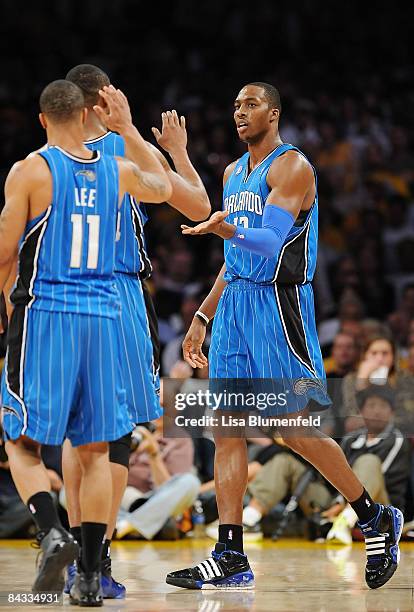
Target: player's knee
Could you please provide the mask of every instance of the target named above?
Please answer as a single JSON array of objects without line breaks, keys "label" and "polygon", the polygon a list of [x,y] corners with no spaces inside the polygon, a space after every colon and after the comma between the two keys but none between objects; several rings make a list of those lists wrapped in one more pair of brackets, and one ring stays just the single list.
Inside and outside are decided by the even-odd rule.
[{"label": "player's knee", "polygon": [[30,454],[35,456],[40,457],[41,445],[37,442],[25,436],[21,436],[15,440],[7,440],[5,444],[6,451],[9,457],[9,458],[17,451],[22,450]]},{"label": "player's knee", "polygon": [[77,455],[82,471],[89,469],[96,465],[98,462],[101,463],[103,458],[108,455],[108,442],[96,442],[94,443],[90,443],[83,445],[77,446],[76,451]]},{"label": "player's knee", "polygon": [[109,461],[112,463],[118,464],[128,469],[129,467],[129,462],[131,443],[131,432],[117,440],[109,442]]}]

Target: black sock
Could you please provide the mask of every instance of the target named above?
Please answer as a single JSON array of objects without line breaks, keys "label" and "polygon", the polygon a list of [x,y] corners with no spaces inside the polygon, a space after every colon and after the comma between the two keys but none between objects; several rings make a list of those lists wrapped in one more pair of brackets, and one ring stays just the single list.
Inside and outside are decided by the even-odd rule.
[{"label": "black sock", "polygon": [[79,526],[74,526],[76,527],[71,527],[69,530],[71,534],[77,542],[80,548],[82,545],[82,540],[81,531],[81,527]]},{"label": "black sock", "polygon": [[103,543],[102,550],[102,557],[101,555],[102,560],[106,559],[106,558],[110,557],[110,550],[111,540],[107,539],[105,539]]},{"label": "black sock", "polygon": [[37,493],[30,497],[27,502],[27,506],[32,514],[37,526],[40,531],[47,531],[54,527],[59,528],[63,528],[59,519],[53,499],[50,493],[46,491]]},{"label": "black sock", "polygon": [[102,546],[107,526],[106,524],[91,522],[82,522],[81,527],[82,550],[81,551],[81,563],[83,571],[87,573],[99,571],[102,552]]},{"label": "black sock", "polygon": [[351,506],[357,515],[360,523],[364,524],[367,523],[376,516],[378,510],[378,506],[372,499],[368,493],[364,488],[361,496],[356,500],[352,502],[349,502]]},{"label": "black sock", "polygon": [[242,525],[222,524],[219,527],[219,542],[225,544],[227,549],[235,551],[244,554],[243,543],[243,529]]}]

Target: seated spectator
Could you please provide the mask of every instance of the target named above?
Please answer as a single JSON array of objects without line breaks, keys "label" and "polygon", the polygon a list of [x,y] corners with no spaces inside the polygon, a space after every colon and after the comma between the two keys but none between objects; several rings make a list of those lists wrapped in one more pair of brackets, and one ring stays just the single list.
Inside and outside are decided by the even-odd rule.
[{"label": "seated spectator", "polygon": [[[410,472],[411,448],[408,441],[394,424],[395,394],[388,385],[371,385],[358,393],[358,401],[364,423],[363,427],[344,438],[342,445],[345,455],[353,470],[374,501],[386,505],[391,504],[404,511],[406,498],[407,485]],[[322,515],[335,521],[327,536],[328,540],[336,540],[342,543],[352,543],[351,530],[357,522],[357,516],[349,504],[345,504],[344,499],[339,495],[334,504]]]},{"label": "seated spectator", "polygon": [[350,372],[354,370],[358,360],[358,347],[354,337],[352,335],[342,332],[338,332],[334,339],[330,356],[324,360],[324,365],[327,376],[334,378],[341,378]]},{"label": "seated spectator", "polygon": [[406,344],[410,331],[410,324],[414,316],[414,284],[409,284],[404,287],[401,300],[396,310],[388,316],[388,322],[394,337],[398,345],[404,347]]},{"label": "seated spectator", "polygon": [[[153,433],[145,427],[136,427],[135,434],[139,442],[136,449],[131,455],[128,485],[124,495],[116,527],[118,540],[135,531],[147,540],[151,540],[158,534],[166,539],[177,539],[179,534],[176,524],[172,519],[180,515],[193,504],[198,495],[200,484],[198,479],[193,473],[193,442],[189,437],[163,438],[163,419],[155,421],[156,428]],[[164,527],[164,534],[159,533]]]},{"label": "seated spectator", "polygon": [[343,400],[342,393],[342,378],[356,369],[359,353],[359,348],[356,340],[354,336],[340,331],[335,337],[330,358],[324,359],[324,363],[327,376],[327,384],[328,392],[332,402],[331,407],[321,413],[322,425],[322,429],[326,434],[336,438],[341,438],[344,433],[344,426],[341,412]]},{"label": "seated spectator", "polygon": [[[299,481],[313,467],[288,448],[279,437],[276,444],[270,448],[274,451],[260,469],[256,471],[248,486],[248,491],[251,495],[251,499],[243,511],[243,525],[245,534],[253,534],[257,537],[261,536],[260,522],[278,504],[288,495],[292,495]],[[312,480],[307,486],[299,501],[299,505],[305,515],[310,515],[315,507],[326,508],[330,503],[332,496],[324,481],[317,475],[316,480]]]},{"label": "seated spectator", "polygon": [[318,335],[323,355],[325,356],[329,350],[337,333],[341,330],[346,322],[359,323],[362,319],[364,310],[363,305],[357,294],[355,293],[354,289],[347,288],[341,296],[338,309],[338,315],[332,318],[326,320],[321,323],[318,328]]},{"label": "seated spectator", "polygon": [[372,384],[389,384],[395,393],[395,422],[405,434],[414,433],[414,376],[407,371],[396,370],[395,355],[395,347],[393,341],[387,336],[374,336],[366,344],[361,361],[356,372],[348,374],[344,379],[342,385],[342,394],[343,400],[341,416],[345,421],[345,428],[347,432],[357,429],[363,425],[363,419],[359,413],[357,399],[357,392],[365,389]]}]

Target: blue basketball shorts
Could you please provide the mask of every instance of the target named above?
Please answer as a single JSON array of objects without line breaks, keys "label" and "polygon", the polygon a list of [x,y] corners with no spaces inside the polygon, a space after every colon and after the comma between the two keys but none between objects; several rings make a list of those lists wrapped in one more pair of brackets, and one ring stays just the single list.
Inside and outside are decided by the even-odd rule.
[{"label": "blue basketball shorts", "polygon": [[119,320],[105,317],[36,310],[23,305],[16,305],[9,325],[8,348],[2,380],[2,422],[7,438],[14,440],[22,434],[42,444],[60,445],[66,436],[76,446],[93,442],[116,440],[131,431],[133,426],[128,412],[122,378],[119,333]]},{"label": "blue basketball shorts", "polygon": [[121,361],[129,411],[132,421],[137,424],[146,422],[158,418],[162,413],[160,402],[159,360],[156,349],[157,343],[155,314],[149,294],[138,276],[121,273],[116,273],[115,278],[121,301],[120,341],[121,349]]},{"label": "blue basketball shorts", "polygon": [[[209,379],[224,379],[238,381],[235,388],[241,388],[268,391],[277,387],[279,391],[287,390],[286,405],[266,410],[267,414],[281,414],[301,411],[314,401],[319,407],[331,404],[326,392],[326,378],[316,328],[313,293],[311,284],[299,285],[260,284],[239,279],[229,283],[222,294],[214,319],[209,354]],[[273,381],[269,388],[269,380]]]}]

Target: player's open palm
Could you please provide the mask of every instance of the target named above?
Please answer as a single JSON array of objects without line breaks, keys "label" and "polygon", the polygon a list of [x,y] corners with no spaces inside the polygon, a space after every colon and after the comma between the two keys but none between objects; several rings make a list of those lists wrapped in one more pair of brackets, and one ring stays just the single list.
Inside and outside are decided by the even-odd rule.
[{"label": "player's open palm", "polygon": [[105,86],[98,92],[106,104],[106,109],[96,104],[93,108],[98,117],[108,130],[122,134],[124,130],[132,124],[132,120],[131,113],[128,101],[124,93],[111,85],[109,86]]},{"label": "player's open palm", "polygon": [[196,317],[192,322],[182,344],[183,354],[184,360],[193,368],[203,368],[208,365],[208,361],[202,350],[202,346],[204,342],[206,334],[206,328]]},{"label": "player's open palm", "polygon": [[183,116],[179,117],[176,111],[172,109],[172,111],[163,112],[161,116],[162,118],[162,129],[161,133],[155,126],[151,129],[159,145],[170,154],[179,149],[185,149],[187,146],[187,135],[185,117]]},{"label": "player's open palm", "polygon": [[182,233],[190,235],[199,235],[211,233],[216,233],[220,234],[220,230],[225,219],[228,215],[228,211],[217,211],[206,221],[199,224],[194,227],[190,227],[186,225],[181,225]]}]

